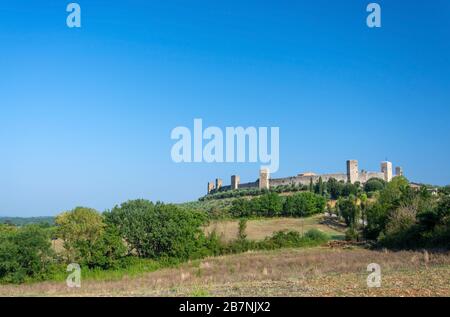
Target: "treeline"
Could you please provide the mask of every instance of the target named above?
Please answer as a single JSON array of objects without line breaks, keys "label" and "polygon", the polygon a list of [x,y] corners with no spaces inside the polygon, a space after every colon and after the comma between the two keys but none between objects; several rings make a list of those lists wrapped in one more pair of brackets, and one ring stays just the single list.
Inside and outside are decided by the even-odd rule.
[{"label": "treeline", "polygon": [[376,192],[382,190],[386,185],[386,181],[376,178],[369,179],[363,186],[361,183],[357,182],[353,184],[348,182],[341,181],[331,178],[324,182],[320,176],[319,179],[314,183],[311,178],[311,181],[309,185],[296,184],[282,185],[269,188],[271,189],[248,188],[233,190],[220,190],[209,194],[200,198],[199,201],[205,201],[221,199],[245,197],[250,196],[258,196],[270,193],[282,193],[303,192],[308,191],[326,197],[324,198],[336,200],[342,197],[348,197],[351,195],[357,195],[364,192],[370,197]]},{"label": "treeline", "polygon": [[0,224],[12,225],[17,226],[22,226],[32,224],[54,225],[54,217],[0,217]]},{"label": "treeline", "polygon": [[[57,216],[55,220],[56,226],[31,225],[20,227],[8,225],[0,225],[0,282],[20,283],[31,280],[47,280],[65,271],[65,266],[70,263],[78,263],[83,269],[100,270],[108,270],[125,268],[136,259],[150,259],[163,262],[172,261],[177,262],[230,253],[234,253],[254,249],[272,249],[281,247],[304,246],[319,244],[327,240],[327,236],[319,232],[312,231],[302,236],[297,233],[278,233],[260,242],[247,241],[245,234],[245,226],[241,225],[235,241],[224,243],[214,232],[206,236],[203,230],[208,221],[207,213],[191,210],[186,210],[170,204],[156,203],[145,200],[135,200],[126,202],[103,213],[90,208],[78,207]],[[57,253],[52,245],[57,239],[64,244]]]},{"label": "treeline", "polygon": [[252,217],[256,216],[265,217],[276,217],[280,216],[295,217],[301,217],[310,216],[319,213],[324,212],[326,204],[326,199],[322,196],[309,192],[302,192],[289,196],[283,197],[276,193],[272,192],[250,199],[243,198],[239,198],[233,201],[230,210],[231,215],[234,217]]},{"label": "treeline", "polygon": [[349,227],[347,234],[347,239],[367,239],[377,241],[379,245],[394,248],[419,248],[423,247],[432,248],[450,248],[450,196],[444,192],[438,195],[432,194],[425,186],[419,190],[411,188],[408,181],[403,177],[396,177],[377,194],[377,198],[374,202],[370,202],[365,195],[353,196],[339,199],[336,206],[336,211],[345,221]]}]

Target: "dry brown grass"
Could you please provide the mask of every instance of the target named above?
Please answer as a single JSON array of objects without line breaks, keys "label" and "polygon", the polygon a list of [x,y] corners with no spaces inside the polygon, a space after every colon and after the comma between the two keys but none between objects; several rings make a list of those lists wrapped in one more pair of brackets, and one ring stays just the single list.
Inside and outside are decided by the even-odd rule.
[{"label": "dry brown grass", "polygon": [[[321,215],[316,215],[316,216],[305,218],[270,218],[250,220],[247,223],[247,228],[246,230],[247,238],[251,240],[261,240],[271,235],[275,232],[283,230],[293,230],[302,233],[314,228],[318,229],[329,234],[335,238],[342,238],[344,235],[343,230],[339,230],[339,228],[329,226],[324,220],[325,216]],[[224,241],[228,241],[236,239],[238,231],[238,220],[227,220],[223,221],[213,221],[206,229],[207,233],[214,231],[221,236]]]},{"label": "dry brown grass", "polygon": [[[427,256],[420,252],[382,252],[359,249],[348,250],[321,248],[282,250],[268,252],[255,252],[207,259],[184,264],[180,268],[166,269],[132,278],[126,278],[116,281],[83,281],[81,289],[68,289],[63,282],[51,282],[17,286],[0,286],[0,295],[6,296],[190,296],[197,294],[207,294],[211,296],[450,296],[450,253],[431,253]],[[377,289],[368,289],[366,283],[368,274],[366,270],[368,263],[380,263],[382,271],[382,287]]]}]

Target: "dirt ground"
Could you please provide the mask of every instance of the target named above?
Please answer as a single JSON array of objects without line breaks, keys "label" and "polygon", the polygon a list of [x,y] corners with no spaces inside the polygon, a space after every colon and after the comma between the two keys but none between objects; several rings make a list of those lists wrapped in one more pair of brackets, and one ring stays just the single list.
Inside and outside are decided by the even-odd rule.
[{"label": "dirt ground", "polygon": [[[303,296],[450,296],[450,253],[394,252],[385,252],[362,249],[336,249],[321,247],[308,249],[293,249],[247,253],[213,258],[187,263],[177,268],[165,269],[135,277],[126,277],[120,280],[100,281],[82,281],[81,289],[69,289],[64,282],[48,282],[16,286],[0,286],[0,296]],[[368,272],[366,267],[371,263],[378,263],[381,268],[381,288],[368,288],[367,283]]]}]

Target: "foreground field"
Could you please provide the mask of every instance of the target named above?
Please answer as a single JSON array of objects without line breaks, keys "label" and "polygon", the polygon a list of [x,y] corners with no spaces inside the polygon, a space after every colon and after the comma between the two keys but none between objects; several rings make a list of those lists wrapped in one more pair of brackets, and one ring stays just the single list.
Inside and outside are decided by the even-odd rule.
[{"label": "foreground field", "polygon": [[[303,233],[313,228],[318,229],[328,234],[331,239],[337,239],[339,240],[344,238],[344,230],[343,225],[323,215],[318,215],[306,218],[268,218],[248,220],[246,232],[248,240],[261,240],[272,235],[275,232],[285,230],[291,230]],[[238,220],[220,220],[212,222],[206,229],[206,232],[210,232],[214,230],[225,241],[235,240],[238,232]]]},{"label": "foreground field", "polygon": [[[310,249],[281,250],[268,252],[258,252],[213,258],[187,263],[177,268],[165,269],[136,277],[110,281],[83,281],[81,289],[68,289],[64,282],[49,282],[17,286],[0,286],[0,295],[5,296],[450,296],[450,253],[392,252],[381,252],[362,249],[335,249],[323,247]],[[365,269],[369,263],[377,263],[382,267],[382,288],[368,288],[366,282],[368,274]]]}]

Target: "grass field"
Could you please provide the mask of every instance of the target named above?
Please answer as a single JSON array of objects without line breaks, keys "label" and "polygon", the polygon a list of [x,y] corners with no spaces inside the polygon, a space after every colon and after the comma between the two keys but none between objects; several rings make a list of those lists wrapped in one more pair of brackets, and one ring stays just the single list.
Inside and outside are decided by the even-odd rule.
[{"label": "grass field", "polygon": [[[83,280],[81,289],[68,289],[64,282],[48,282],[17,286],[9,285],[0,286],[0,296],[450,296],[450,253],[428,253],[403,251],[399,252],[380,252],[356,248],[347,250],[323,247],[306,249],[289,249],[273,251],[256,252],[213,258],[187,263],[175,268],[163,269],[137,276],[107,281]],[[369,263],[378,263],[381,267],[382,280],[380,288],[368,288],[366,282],[368,274],[366,270]]]},{"label": "grass field", "polygon": [[[328,234],[330,238],[340,240],[344,238],[344,230],[343,225],[329,218],[322,215],[316,215],[316,216],[305,218],[265,218],[248,220],[246,232],[248,240],[261,240],[271,235],[275,232],[283,230],[294,230],[303,233],[313,228],[318,229]],[[229,241],[236,238],[238,231],[238,220],[218,220],[213,222],[206,228],[206,232],[212,232],[214,229],[224,241]]]},{"label": "grass field", "polygon": [[[357,247],[343,247],[330,245],[322,247],[251,252],[192,261],[182,264],[164,265],[154,261],[142,259],[131,268],[114,271],[84,272],[82,276],[82,288],[76,289],[66,287],[64,271],[54,281],[17,285],[0,285],[0,296],[248,296],[252,297],[261,296],[450,296],[450,252],[437,252],[433,253],[406,251],[397,252],[369,250]],[[261,240],[279,230],[293,230],[304,232],[312,228],[316,228],[326,233],[333,239],[343,239],[345,226],[333,218],[322,215],[317,215],[306,219],[288,218],[252,219],[248,221],[246,231],[248,239]],[[208,232],[215,230],[226,242],[236,238],[238,227],[238,220],[215,220],[204,230]],[[367,288],[367,266],[370,262],[381,265],[382,283],[381,288]]]}]

